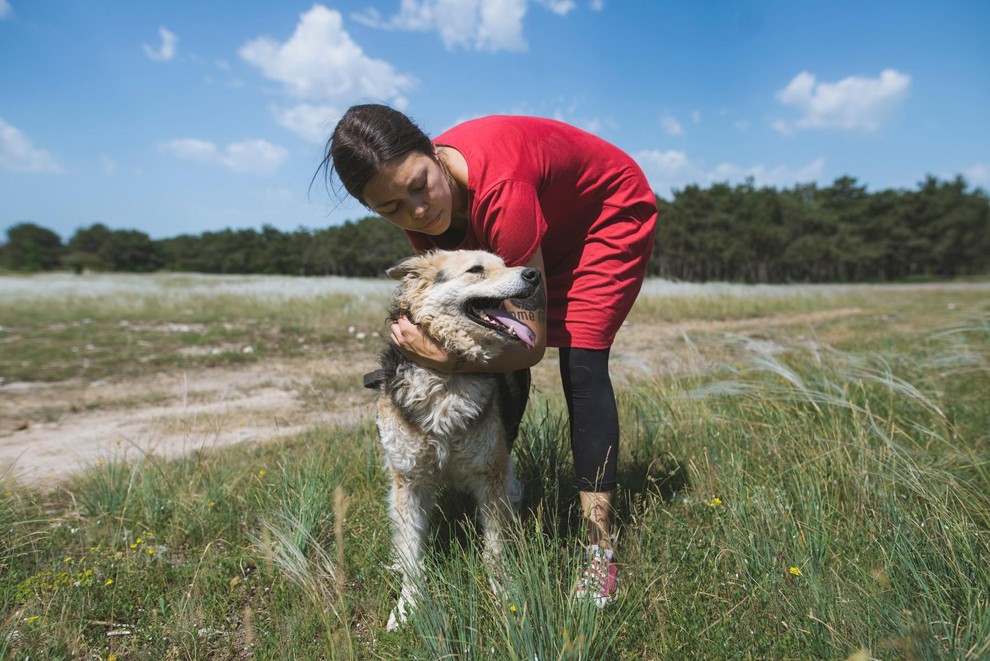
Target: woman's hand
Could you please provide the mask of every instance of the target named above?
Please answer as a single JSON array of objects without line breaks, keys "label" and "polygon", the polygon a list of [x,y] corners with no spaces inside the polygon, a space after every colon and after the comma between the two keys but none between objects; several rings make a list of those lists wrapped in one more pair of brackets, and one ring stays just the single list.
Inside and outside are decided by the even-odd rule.
[{"label": "woman's hand", "polygon": [[402,315],[390,324],[390,339],[407,359],[423,367],[444,373],[465,372],[499,373],[510,372],[530,367],[538,363],[544,356],[546,347],[546,277],[541,250],[537,250],[525,266],[539,270],[541,274],[540,290],[528,299],[505,301],[506,311],[523,313],[524,322],[535,334],[535,345],[531,349],[521,342],[515,343],[487,362],[470,362],[462,358],[454,359],[434,340],[421,332],[418,326]]},{"label": "woman's hand", "polygon": [[400,316],[390,325],[391,340],[408,359],[420,366],[442,372],[452,372],[458,367],[442,347],[431,338],[423,334],[417,325],[404,316]]}]

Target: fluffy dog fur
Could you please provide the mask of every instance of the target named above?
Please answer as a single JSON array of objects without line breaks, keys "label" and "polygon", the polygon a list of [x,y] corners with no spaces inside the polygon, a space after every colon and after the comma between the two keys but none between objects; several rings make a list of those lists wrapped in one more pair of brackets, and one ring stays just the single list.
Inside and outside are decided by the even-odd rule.
[{"label": "fluffy dog fur", "polygon": [[[484,558],[493,571],[500,555],[500,531],[513,515],[522,493],[514,474],[510,453],[528,397],[530,384],[529,369],[508,373],[441,373],[416,365],[390,343],[380,356],[381,369],[374,382],[378,389],[376,424],[391,480],[390,507],[397,566],[402,575],[401,595],[386,628],[396,629],[414,605],[423,578],[422,561],[430,511],[438,485],[448,484],[471,493],[478,502],[480,520],[484,533]],[[390,318],[406,315],[421,331],[438,342],[454,359],[487,362],[513,343],[533,344],[533,334],[500,307],[507,298],[530,309],[545,297],[539,270],[524,267],[508,268],[498,256],[482,251],[437,251],[404,260],[387,271],[389,276],[400,281]]]}]

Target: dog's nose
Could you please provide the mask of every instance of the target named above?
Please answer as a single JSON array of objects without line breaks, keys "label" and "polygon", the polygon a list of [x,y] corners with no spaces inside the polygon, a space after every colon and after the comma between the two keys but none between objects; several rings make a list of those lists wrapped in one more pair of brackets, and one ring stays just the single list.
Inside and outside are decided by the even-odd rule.
[{"label": "dog's nose", "polygon": [[533,268],[525,268],[521,274],[522,279],[530,284],[535,285],[539,284],[541,279],[540,270]]}]

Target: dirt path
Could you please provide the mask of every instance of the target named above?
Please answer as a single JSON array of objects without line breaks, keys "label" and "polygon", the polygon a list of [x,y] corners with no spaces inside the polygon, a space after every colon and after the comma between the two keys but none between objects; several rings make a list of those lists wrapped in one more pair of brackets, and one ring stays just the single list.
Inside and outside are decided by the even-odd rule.
[{"label": "dirt path", "polygon": [[[53,484],[79,470],[112,459],[136,460],[148,452],[168,459],[197,450],[245,442],[260,442],[298,433],[319,424],[356,422],[368,415],[372,394],[358,387],[330,395],[316,390],[313,383],[332,374],[357,383],[361,374],[343,373],[338,366],[322,361],[279,361],[265,361],[237,369],[230,368],[169,373],[138,380],[43,383],[14,382],[0,387],[0,476],[31,485]],[[50,421],[30,422],[49,415]]]},{"label": "dirt path", "polygon": [[[86,467],[114,459],[136,460],[147,453],[170,459],[196,450],[248,442],[262,442],[297,433],[318,425],[356,423],[371,418],[373,393],[360,387],[362,373],[374,368],[374,350],[338,358],[269,360],[242,367],[165,373],[136,380],[68,381],[53,383],[16,382],[0,385],[0,477],[26,485],[49,487]],[[858,309],[844,309],[725,322],[692,322],[659,327],[625,324],[613,350],[613,377],[617,384],[657,374],[705,371],[718,359],[718,342],[706,344],[714,349],[701,353],[689,342],[692,335],[736,336],[748,333],[762,333],[774,326],[801,324],[812,326],[827,320],[858,314]],[[556,352],[551,351],[533,373],[536,387],[547,393],[558,387]]]}]

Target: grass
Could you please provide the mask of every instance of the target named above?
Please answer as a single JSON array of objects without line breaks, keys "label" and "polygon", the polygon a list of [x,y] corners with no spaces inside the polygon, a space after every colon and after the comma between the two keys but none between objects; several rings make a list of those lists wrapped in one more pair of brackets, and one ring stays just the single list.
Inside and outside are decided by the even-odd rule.
[{"label": "grass", "polygon": [[171,274],[147,276],[73,276],[49,274],[31,277],[0,277],[0,347],[12,349],[0,352],[0,373],[5,379],[55,382],[73,378],[98,379],[114,376],[134,376],[157,370],[236,365],[275,357],[312,355],[324,348],[342,344],[353,326],[372,332],[382,327],[390,283],[370,281],[348,281],[340,278],[308,279],[241,277],[226,278]]},{"label": "grass", "polygon": [[[508,544],[506,599],[496,599],[487,583],[470,503],[457,492],[445,492],[433,516],[425,601],[399,633],[384,632],[398,582],[391,565],[384,482],[373,424],[315,428],[283,442],[216,450],[165,463],[151,456],[132,463],[107,463],[52,490],[0,486],[0,658],[235,659],[519,659],[844,658],[978,659],[990,656],[990,397],[990,306],[984,287],[780,289],[770,296],[744,290],[703,292],[705,300],[648,290],[633,313],[636,323],[775,319],[742,331],[700,326],[690,336],[699,352],[717,345],[721,361],[709,369],[672,373],[646,370],[617,389],[624,440],[616,507],[624,582],[621,601],[601,612],[571,598],[582,530],[576,511],[563,404],[557,391],[535,393],[514,455],[526,490],[523,515]],[[338,310],[375,320],[379,304],[320,292],[303,299],[258,297],[249,290],[209,304],[146,299],[142,308],[98,298],[61,311],[14,301],[0,320],[13,353],[27,356],[32,334],[56,336],[49,324],[71,324],[73,315],[86,314],[110,342],[120,322],[229,324],[229,342],[255,342],[250,329],[266,334],[276,355],[302,335],[321,337],[322,349],[352,340]],[[808,312],[842,309],[855,314],[794,323]],[[118,359],[97,354],[92,371],[115,374]],[[156,310],[176,312],[194,310],[179,322]]]}]

